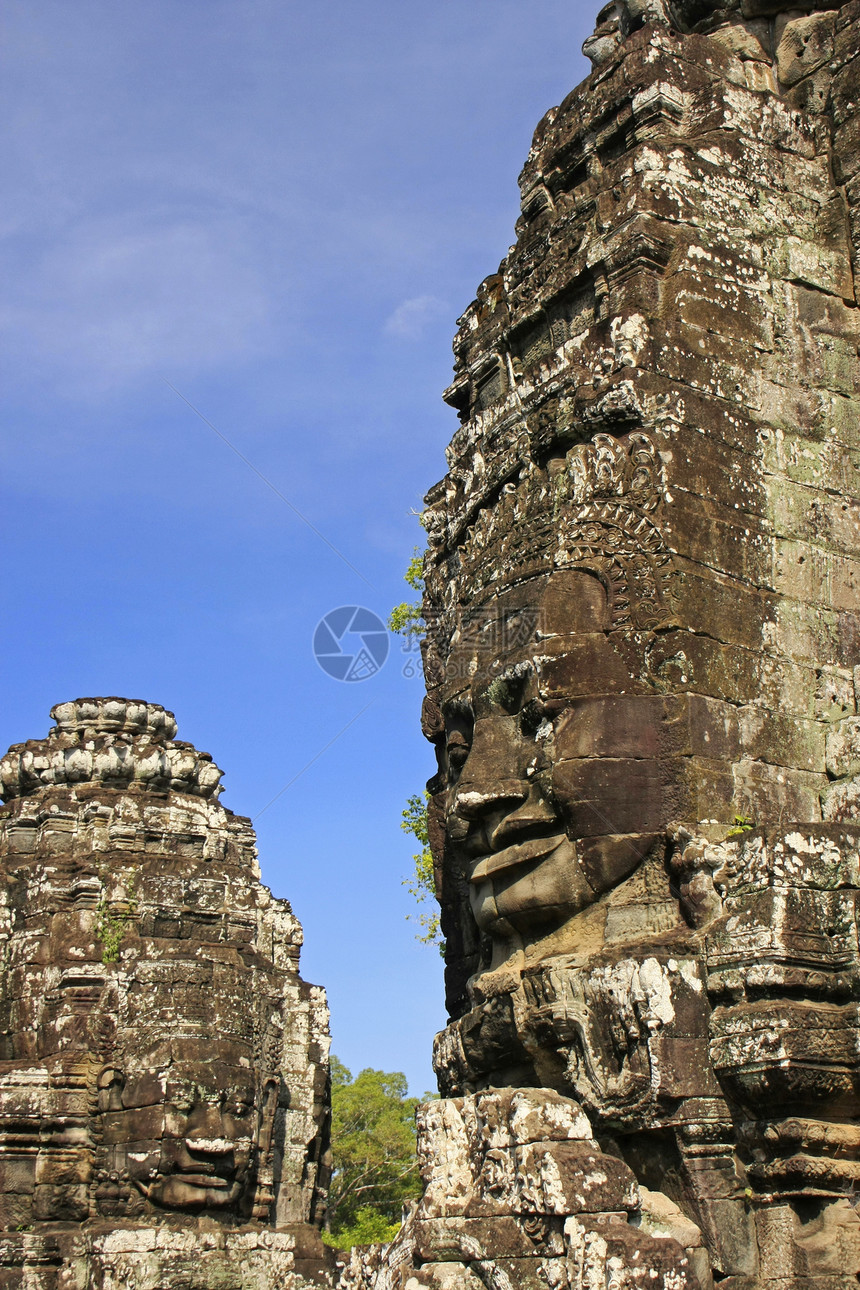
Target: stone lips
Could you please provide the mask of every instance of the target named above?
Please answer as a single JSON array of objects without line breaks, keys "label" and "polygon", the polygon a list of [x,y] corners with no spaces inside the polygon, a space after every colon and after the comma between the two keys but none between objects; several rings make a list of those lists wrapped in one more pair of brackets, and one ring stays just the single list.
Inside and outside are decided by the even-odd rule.
[{"label": "stone lips", "polygon": [[218,799],[223,772],[214,765],[210,754],[199,752],[190,744],[174,740],[176,725],[175,716],[157,704],[114,699],[82,699],[56,705],[50,712],[56,723],[46,739],[13,746],[0,761],[0,795],[6,802],[38,791],[44,787],[91,783],[143,792],[179,792],[210,799]]},{"label": "stone lips", "polygon": [[176,740],[174,718],[157,705],[110,699],[58,705],[50,737],[18,747],[7,756],[12,791],[0,813],[0,1176],[5,1234],[0,1242],[0,1282],[56,1290],[76,1267],[101,1286],[123,1279],[138,1290],[159,1290],[164,1285],[242,1284],[243,1268],[254,1269],[255,1287],[296,1287],[328,1280],[320,1234],[328,1177],[328,1014],[323,991],[302,981],[298,971],[302,931],[289,906],[260,885],[253,828],[217,803],[218,771],[207,756]]}]

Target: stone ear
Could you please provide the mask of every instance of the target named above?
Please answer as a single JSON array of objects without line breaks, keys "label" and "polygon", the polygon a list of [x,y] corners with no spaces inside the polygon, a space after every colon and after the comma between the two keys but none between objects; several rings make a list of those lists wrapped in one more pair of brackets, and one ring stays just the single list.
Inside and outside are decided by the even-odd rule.
[{"label": "stone ear", "polygon": [[106,1112],[119,1111],[123,1110],[122,1093],[125,1083],[125,1075],[114,1067],[108,1066],[102,1070],[97,1081],[99,1111],[103,1113]]},{"label": "stone ear", "polygon": [[[271,1148],[276,1111],[283,1100],[281,1096],[281,1087],[282,1081],[270,1077],[263,1085],[261,1097],[259,1142],[259,1150],[262,1158],[267,1157]],[[288,1092],[285,1105],[289,1102]]]}]

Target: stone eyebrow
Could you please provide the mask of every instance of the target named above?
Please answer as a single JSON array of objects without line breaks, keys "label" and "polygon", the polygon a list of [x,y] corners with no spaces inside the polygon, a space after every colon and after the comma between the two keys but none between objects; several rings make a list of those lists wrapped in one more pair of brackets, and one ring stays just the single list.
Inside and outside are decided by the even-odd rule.
[{"label": "stone eyebrow", "polygon": [[494,679],[502,683],[521,682],[534,672],[534,667],[532,662],[528,660],[524,660],[508,667]]},{"label": "stone eyebrow", "polygon": [[443,717],[447,720],[453,719],[458,717],[471,722],[474,718],[474,711],[471,703],[467,700],[457,698],[447,701],[443,706]]}]

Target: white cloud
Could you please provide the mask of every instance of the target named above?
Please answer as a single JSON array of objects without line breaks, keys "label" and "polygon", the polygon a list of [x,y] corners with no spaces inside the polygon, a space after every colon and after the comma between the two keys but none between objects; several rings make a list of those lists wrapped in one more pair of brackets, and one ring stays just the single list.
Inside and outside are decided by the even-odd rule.
[{"label": "white cloud", "polygon": [[386,334],[403,339],[410,340],[420,339],[429,323],[435,319],[449,312],[444,302],[432,295],[423,295],[403,301],[393,312],[385,322],[384,329]]}]

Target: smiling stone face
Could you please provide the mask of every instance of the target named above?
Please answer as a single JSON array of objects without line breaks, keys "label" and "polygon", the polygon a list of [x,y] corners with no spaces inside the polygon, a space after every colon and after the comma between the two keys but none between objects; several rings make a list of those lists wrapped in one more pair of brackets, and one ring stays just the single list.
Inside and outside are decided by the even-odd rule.
[{"label": "smiling stone face", "polygon": [[150,1060],[135,1058],[135,1073],[127,1077],[119,1067],[106,1067],[99,1079],[99,1104],[103,1115],[102,1132],[114,1145],[113,1162],[118,1172],[151,1204],[162,1209],[195,1210],[233,1210],[250,1214],[262,1139],[271,1137],[272,1121],[277,1099],[277,1082],[260,1089],[248,1071],[222,1062],[212,1064],[210,1046],[203,1041],[183,1045],[183,1060],[159,1071],[164,1052],[151,1054]]},{"label": "smiling stone face", "polygon": [[[257,1247],[268,1250],[271,1228],[290,1227],[294,1257],[323,1258],[319,1238],[328,1181],[326,1083],[328,1041],[325,996],[297,974],[302,932],[289,907],[261,886],[251,823],[217,803],[219,772],[207,755],[176,741],[173,715],[156,705],[113,699],[87,699],[57,706],[52,734],[13,748],[0,763],[0,782],[8,803],[0,811],[0,1180],[11,1225],[67,1224],[70,1239],[89,1240],[90,1222],[139,1233],[170,1222],[177,1248],[167,1242],[134,1285],[200,1284],[206,1275],[196,1267],[198,1220],[212,1220],[247,1236],[245,1253],[225,1255],[212,1276],[221,1284],[240,1284],[234,1261]],[[283,1284],[284,1262],[276,1260],[259,1285]],[[130,1235],[129,1256],[141,1253]]]},{"label": "smiling stone face", "polygon": [[[665,865],[672,823],[728,831],[736,821],[843,819],[854,809],[853,771],[830,727],[857,719],[856,489],[833,510],[817,498],[822,488],[839,494],[854,441],[859,335],[852,265],[858,247],[854,24],[851,6],[694,3],[632,0],[601,9],[592,49],[600,71],[540,123],[522,173],[517,242],[460,319],[453,381],[445,396],[462,420],[447,452],[448,474],[427,496],[425,729],[440,755],[430,822],[446,946],[448,1010],[457,1019],[479,1002],[489,974],[509,965],[512,980],[548,954],[597,953],[624,923],[612,893],[636,879],[654,904],[648,935],[667,933],[680,906]],[[847,217],[820,141],[832,127],[838,165],[852,186]],[[697,892],[702,918],[712,902],[703,875],[684,880],[684,919]],[[774,116],[774,137],[761,141],[761,104]]]},{"label": "smiling stone face", "polygon": [[[657,708],[646,696],[619,694],[587,699],[577,692],[585,679],[578,668],[585,653],[592,667],[602,659],[604,672],[617,672],[619,661],[606,635],[609,610],[605,587],[592,573],[559,570],[529,588],[533,605],[524,610],[501,602],[490,617],[477,614],[448,660],[453,674],[472,672],[472,682],[442,705],[445,733],[438,787],[449,852],[468,880],[470,907],[479,930],[495,941],[496,958],[513,944],[533,940],[562,925],[635,869],[652,845],[661,810],[659,783],[649,783],[643,754],[653,742]],[[507,636],[510,653],[502,659],[482,646],[489,636],[496,644]]]},{"label": "smiling stone face", "polygon": [[[516,243],[461,317],[448,400],[462,420],[447,451],[448,474],[426,497],[424,730],[439,755],[428,821],[445,944],[449,1026],[437,1037],[434,1059],[441,1095],[423,1125],[440,1163],[415,1217],[385,1257],[399,1284],[413,1241],[417,1286],[472,1285],[467,1260],[487,1285],[682,1284],[641,1241],[671,1218],[703,1288],[721,1281],[746,1290],[851,1290],[860,1274],[859,1140],[858,807],[860,800],[860,508],[856,472],[860,337],[855,270],[860,242],[860,4],[782,6],[778,0],[621,0],[603,7],[586,51],[599,70],[540,122],[523,171]],[[577,1164],[592,1207],[614,1210],[599,1237],[571,1216],[554,1234],[529,1176],[527,1231],[517,1228],[525,1157],[513,1165],[488,1118],[514,1126],[512,1090],[576,1099],[606,1154],[625,1161],[646,1193],[630,1246],[616,1245],[620,1204],[596,1199],[609,1171]],[[589,1267],[589,1252],[613,1249],[605,1268]]]}]

